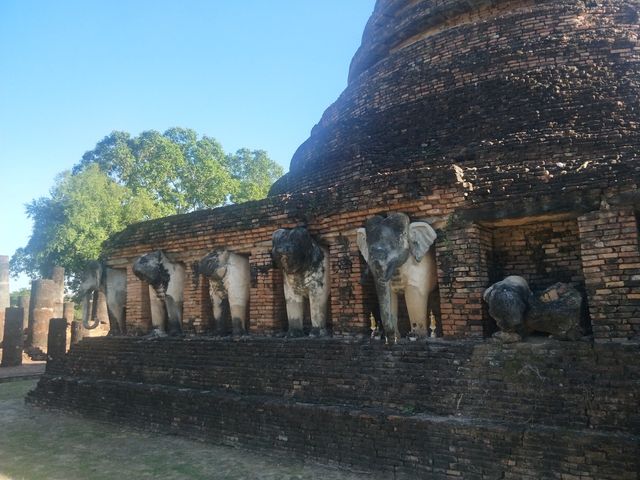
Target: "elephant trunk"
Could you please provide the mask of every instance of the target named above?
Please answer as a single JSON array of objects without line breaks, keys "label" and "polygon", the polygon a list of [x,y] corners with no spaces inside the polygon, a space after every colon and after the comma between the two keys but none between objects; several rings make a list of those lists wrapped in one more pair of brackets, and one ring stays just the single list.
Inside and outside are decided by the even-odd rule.
[{"label": "elephant trunk", "polygon": [[378,281],[383,282],[389,282],[393,277],[401,263],[398,258],[395,258],[391,260],[386,259],[379,261],[374,259],[372,263],[372,269],[375,276]]},{"label": "elephant trunk", "polygon": [[[96,290],[88,290],[83,298],[83,327],[87,329],[93,329],[97,328],[100,322],[97,317],[97,310],[98,304],[99,292],[96,288]],[[93,296],[92,302],[91,300],[91,296]]]},{"label": "elephant trunk", "polygon": [[395,335],[397,320],[392,308],[392,295],[390,283],[377,281],[376,283],[376,287],[380,309],[381,320],[384,330],[385,337],[387,341]]}]

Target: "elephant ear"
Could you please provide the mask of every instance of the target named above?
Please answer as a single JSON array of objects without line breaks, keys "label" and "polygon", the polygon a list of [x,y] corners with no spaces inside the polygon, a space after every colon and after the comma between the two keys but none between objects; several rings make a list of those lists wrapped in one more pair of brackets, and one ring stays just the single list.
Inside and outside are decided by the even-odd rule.
[{"label": "elephant ear", "polygon": [[367,236],[365,228],[357,228],[357,244],[359,249],[367,264],[369,263],[369,259],[367,243]]},{"label": "elephant ear", "polygon": [[417,262],[421,261],[433,244],[437,237],[435,230],[426,222],[412,222],[409,227],[409,241],[410,249]]}]

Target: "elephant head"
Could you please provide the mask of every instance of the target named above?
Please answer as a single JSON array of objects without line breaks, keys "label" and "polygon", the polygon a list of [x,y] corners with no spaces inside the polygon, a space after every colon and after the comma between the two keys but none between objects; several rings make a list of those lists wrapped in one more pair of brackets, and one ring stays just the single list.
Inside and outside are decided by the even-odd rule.
[{"label": "elephant head", "polygon": [[165,323],[171,335],[181,333],[184,274],[184,267],[170,260],[163,251],[159,250],[141,256],[135,261],[132,267],[133,272],[139,279],[148,283],[155,294],[150,296],[152,323],[154,330],[153,334],[165,334]]},{"label": "elephant head", "polygon": [[214,250],[203,257],[198,264],[198,272],[209,278],[211,280],[216,280],[220,281],[225,277],[229,263],[231,252],[225,249],[221,249],[219,250]]},{"label": "elephant head", "polygon": [[[126,270],[111,268],[98,261],[93,261],[88,263],[83,273],[82,282],[79,287],[79,294],[82,298],[83,314],[83,326],[88,329],[96,328],[100,323],[96,316],[100,291],[105,295],[110,327],[109,333],[113,335],[125,332],[126,292]],[[90,312],[90,304],[94,305]]]},{"label": "elephant head", "polygon": [[489,307],[489,313],[496,321],[497,325],[503,332],[525,334],[525,314],[531,302],[532,293],[527,282],[523,277],[511,275],[487,288],[483,294],[483,298]]},{"label": "elephant head", "polygon": [[323,261],[324,255],[322,251],[309,233],[305,227],[297,227],[292,229],[279,229],[274,232],[272,236],[272,257],[275,263],[286,272],[293,274],[303,272],[316,267]]},{"label": "elephant head", "polygon": [[84,328],[89,329],[95,329],[100,323],[96,316],[99,296],[99,292],[102,287],[103,281],[103,266],[101,262],[97,261],[92,261],[87,264],[82,276],[82,281],[79,287],[78,292],[82,300],[83,324]]},{"label": "elephant head", "polygon": [[[405,213],[391,213],[387,217],[377,216],[368,219],[364,227],[357,230],[357,241],[359,249],[373,274],[379,301],[381,318],[387,338],[394,332],[396,338],[400,336],[397,323],[397,293],[404,292],[412,328],[422,335],[427,331],[428,296],[437,284],[434,254],[428,254],[437,236],[432,227],[426,222],[411,222]],[[413,268],[402,268],[410,264]]]},{"label": "elephant head", "polygon": [[159,297],[163,299],[169,283],[170,277],[166,264],[170,263],[163,251],[159,250],[141,256],[135,261],[132,267],[133,273],[141,280],[145,281],[155,289]]},{"label": "elephant head", "polygon": [[272,257],[275,263],[283,272],[284,287],[288,324],[288,336],[299,336],[303,334],[303,323],[305,299],[309,299],[310,316],[312,327],[311,336],[327,336],[328,302],[330,290],[328,251],[315,242],[304,226],[291,229],[279,229],[272,234]]}]

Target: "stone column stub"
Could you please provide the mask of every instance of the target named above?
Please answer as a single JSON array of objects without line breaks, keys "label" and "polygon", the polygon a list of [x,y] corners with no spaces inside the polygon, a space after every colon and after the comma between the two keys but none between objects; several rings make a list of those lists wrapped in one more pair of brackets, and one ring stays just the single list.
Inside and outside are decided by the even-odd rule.
[{"label": "stone column stub", "polygon": [[29,321],[27,347],[34,350],[46,354],[49,320],[54,317],[54,311],[59,295],[59,286],[52,280],[42,279],[32,281],[32,287],[30,303]]},{"label": "stone column stub", "polygon": [[2,342],[4,331],[5,308],[10,307],[10,297],[9,274],[9,257],[5,255],[1,255],[0,258],[0,343]]},{"label": "stone column stub", "polygon": [[5,309],[4,339],[2,351],[2,360],[0,366],[5,367],[10,367],[22,365],[23,340],[23,323],[24,311],[21,307],[12,308],[10,307]]}]

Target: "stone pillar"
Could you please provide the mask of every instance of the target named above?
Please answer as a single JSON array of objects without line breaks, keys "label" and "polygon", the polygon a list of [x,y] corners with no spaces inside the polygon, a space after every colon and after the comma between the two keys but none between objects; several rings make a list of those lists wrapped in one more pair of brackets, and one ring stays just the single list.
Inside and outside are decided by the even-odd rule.
[{"label": "stone pillar", "polygon": [[54,266],[52,274],[52,279],[56,284],[58,289],[58,293],[56,301],[54,308],[54,316],[57,318],[62,318],[64,313],[64,280],[65,268],[58,266]]},{"label": "stone pillar", "polygon": [[599,341],[624,340],[640,336],[640,260],[638,223],[635,213],[632,209],[593,211],[578,218],[581,249],[581,256],[594,339]]},{"label": "stone pillar", "polygon": [[21,307],[16,308],[6,308],[5,313],[4,336],[4,340],[2,352],[2,358],[1,367],[7,367],[18,366],[22,364],[23,340],[23,331],[22,327],[23,323],[24,311]]},{"label": "stone pillar", "polygon": [[271,242],[266,246],[262,246],[252,251],[250,258],[250,272],[251,276],[250,299],[249,327],[250,333],[271,333],[285,331],[287,323],[282,271],[274,267],[270,254]]},{"label": "stone pillar", "polygon": [[64,358],[66,351],[66,332],[67,328],[66,323],[67,323],[65,318],[51,318],[49,322],[47,341],[47,359],[55,361]]},{"label": "stone pillar", "polygon": [[149,333],[151,330],[151,320],[148,284],[142,281],[136,277],[130,265],[127,265],[127,308],[126,312],[127,330],[128,334],[140,335]]},{"label": "stone pillar", "polygon": [[[361,283],[362,270],[364,266],[364,259],[361,259],[357,244],[356,229],[349,232],[339,235],[334,238],[329,237],[325,238],[330,242],[329,251],[331,292],[330,301],[332,329],[335,336],[354,334],[370,335],[370,321],[369,317],[372,312],[377,311],[377,299],[374,295],[367,295]],[[380,315],[375,315],[378,320]]]},{"label": "stone pillar", "polygon": [[73,345],[77,344],[83,337],[85,331],[82,322],[74,320],[71,324],[70,344]]},{"label": "stone pillar", "polygon": [[3,339],[5,312],[6,308],[10,307],[9,273],[9,257],[2,255],[0,258],[0,345]]},{"label": "stone pillar", "polygon": [[28,328],[29,317],[30,295],[29,294],[19,297],[19,307],[23,309],[23,332],[27,330]]},{"label": "stone pillar", "polygon": [[484,310],[482,296],[485,289],[489,286],[488,263],[487,258],[491,243],[491,232],[478,225],[472,224],[468,226],[439,232],[435,245],[438,270],[438,284],[440,300],[442,331],[444,337],[482,337],[484,330]]},{"label": "stone pillar", "polygon": [[64,305],[63,315],[67,323],[66,340],[66,350],[68,351],[71,345],[72,335],[72,326],[74,321],[75,311],[75,303],[71,302],[65,302]]},{"label": "stone pillar", "polygon": [[29,321],[27,345],[30,349],[38,350],[46,354],[49,320],[54,317],[54,309],[59,296],[59,286],[52,280],[42,279],[32,281],[32,286],[30,304]]}]

